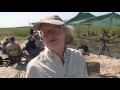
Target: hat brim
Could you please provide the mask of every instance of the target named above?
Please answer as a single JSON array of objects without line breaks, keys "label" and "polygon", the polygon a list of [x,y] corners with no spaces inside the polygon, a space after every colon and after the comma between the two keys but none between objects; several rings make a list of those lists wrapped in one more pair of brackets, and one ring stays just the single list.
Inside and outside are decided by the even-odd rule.
[{"label": "hat brim", "polygon": [[46,23],[56,25],[64,25],[65,23],[61,21],[57,20],[43,20],[45,21],[38,22],[33,25],[33,29],[38,30],[40,30],[40,26],[42,23]]}]

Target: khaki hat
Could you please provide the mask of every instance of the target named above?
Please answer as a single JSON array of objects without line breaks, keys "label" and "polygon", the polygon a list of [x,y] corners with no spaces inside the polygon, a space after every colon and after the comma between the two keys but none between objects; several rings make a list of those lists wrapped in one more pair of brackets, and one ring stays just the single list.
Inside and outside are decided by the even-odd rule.
[{"label": "khaki hat", "polygon": [[46,23],[56,25],[64,25],[65,24],[63,20],[58,16],[56,15],[51,15],[53,16],[48,16],[42,19],[41,21],[34,24],[33,29],[38,30],[40,29],[40,25],[43,23]]},{"label": "khaki hat", "polygon": [[7,37],[4,38],[5,42],[6,41],[10,39]]}]

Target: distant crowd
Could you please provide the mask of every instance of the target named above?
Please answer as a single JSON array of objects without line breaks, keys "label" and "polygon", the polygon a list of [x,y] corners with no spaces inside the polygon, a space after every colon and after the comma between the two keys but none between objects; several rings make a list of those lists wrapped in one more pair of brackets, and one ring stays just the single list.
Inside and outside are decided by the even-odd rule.
[{"label": "distant crowd", "polygon": [[40,35],[39,31],[35,30],[34,31],[31,27],[30,29],[27,37],[27,42],[25,42],[25,47],[24,45],[22,49],[22,46],[15,41],[15,37],[14,36],[6,37],[4,39],[0,44],[0,48],[3,54],[6,54],[10,60],[14,61],[12,62],[16,61],[14,62],[19,61],[19,62],[21,61],[21,57],[25,56],[27,60],[28,59],[31,59],[35,57],[43,50],[44,50],[44,44],[40,36]]}]

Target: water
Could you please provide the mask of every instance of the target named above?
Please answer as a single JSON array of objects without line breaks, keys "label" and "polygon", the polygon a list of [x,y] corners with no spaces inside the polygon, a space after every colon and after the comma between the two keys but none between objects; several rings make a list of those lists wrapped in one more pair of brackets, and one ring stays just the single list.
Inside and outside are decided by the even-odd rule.
[{"label": "water", "polygon": [[[96,42],[92,40],[93,41],[89,40],[83,39],[77,40],[78,39],[74,40],[72,44],[69,46],[76,49],[80,46],[83,45],[87,45],[89,47],[90,53],[96,54],[99,55],[99,54],[102,55],[100,53],[103,47],[103,42]],[[111,56],[115,58],[120,59],[120,43],[106,43],[106,47],[109,49],[107,50],[105,47],[104,54],[104,55],[109,56],[109,53],[107,52],[109,51]]]}]

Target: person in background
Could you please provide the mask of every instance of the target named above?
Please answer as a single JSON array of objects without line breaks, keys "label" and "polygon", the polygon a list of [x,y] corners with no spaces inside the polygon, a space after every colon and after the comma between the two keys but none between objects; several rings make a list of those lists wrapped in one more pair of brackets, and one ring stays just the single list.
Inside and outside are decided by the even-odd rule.
[{"label": "person in background", "polygon": [[84,55],[89,55],[89,47],[86,45],[81,45],[80,48],[79,46],[77,50],[82,51],[80,52]]},{"label": "person in background", "polygon": [[0,50],[2,50],[1,43],[0,41]]},{"label": "person in background", "polygon": [[33,33],[33,38],[34,36],[36,46],[39,50],[40,53],[43,49],[44,48],[43,45],[42,41],[40,41],[40,38],[38,33],[34,34]]},{"label": "person in background", "polygon": [[39,22],[34,25],[33,28],[37,30],[40,30],[41,35],[45,45],[45,50],[44,50],[35,58],[28,63],[27,68],[26,74],[25,78],[86,78],[88,77],[86,65],[85,60],[81,52],[75,49],[69,48],[66,46],[71,43],[72,43],[73,39],[71,32],[71,28],[68,27],[60,17],[56,15],[51,15],[53,16],[48,16],[42,19],[43,20]]},{"label": "person in background", "polygon": [[15,39],[12,35],[10,38],[10,43],[8,45],[7,43],[6,50],[8,57],[9,58],[13,60],[15,60],[13,62],[16,60],[19,62],[21,61],[22,50],[19,44],[15,42]]},{"label": "person in background", "polygon": [[34,29],[32,28],[30,28],[29,33],[30,36],[31,34],[31,37],[34,33]]},{"label": "person in background", "polygon": [[28,40],[25,45],[24,50],[28,51],[26,52],[27,54],[33,56],[31,57],[35,57],[39,52],[39,49],[37,47],[35,43],[37,42],[35,41],[33,36],[28,36]]},{"label": "person in background", "polygon": [[6,49],[6,45],[10,43],[10,41],[9,37],[5,37],[3,42],[1,43],[1,47],[3,54],[7,54]]}]

